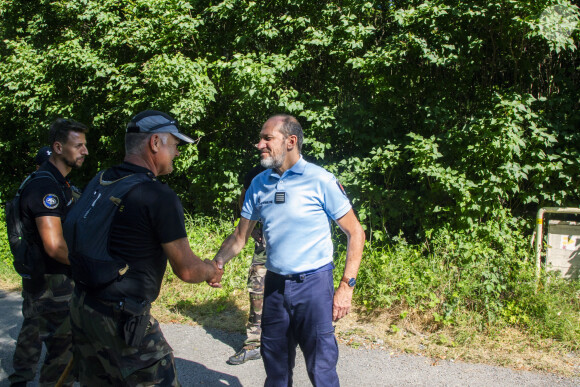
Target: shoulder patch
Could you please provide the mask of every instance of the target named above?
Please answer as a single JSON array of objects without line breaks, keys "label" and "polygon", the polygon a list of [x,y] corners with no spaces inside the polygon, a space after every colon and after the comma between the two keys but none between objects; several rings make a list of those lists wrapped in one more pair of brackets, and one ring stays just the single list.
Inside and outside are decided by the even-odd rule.
[{"label": "shoulder patch", "polygon": [[342,185],[341,184],[337,179],[336,182],[336,183],[340,190],[346,198],[347,195]]},{"label": "shoulder patch", "polygon": [[43,204],[46,208],[51,209],[56,209],[59,205],[59,199],[57,195],[55,194],[48,194],[44,196],[43,200]]}]

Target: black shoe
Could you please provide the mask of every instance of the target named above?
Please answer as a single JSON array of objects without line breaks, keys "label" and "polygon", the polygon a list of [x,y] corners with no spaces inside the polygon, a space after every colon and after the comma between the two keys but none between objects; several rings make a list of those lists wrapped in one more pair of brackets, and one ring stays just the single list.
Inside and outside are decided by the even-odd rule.
[{"label": "black shoe", "polygon": [[237,365],[242,364],[250,360],[256,360],[261,358],[260,352],[259,348],[243,348],[238,352],[234,355],[229,358],[228,363],[232,365]]}]

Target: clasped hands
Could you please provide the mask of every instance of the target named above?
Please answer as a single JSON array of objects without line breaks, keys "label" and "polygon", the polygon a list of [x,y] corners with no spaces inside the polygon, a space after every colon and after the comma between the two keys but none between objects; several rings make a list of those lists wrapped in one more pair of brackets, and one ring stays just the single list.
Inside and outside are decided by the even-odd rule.
[{"label": "clasped hands", "polygon": [[215,272],[215,274],[213,277],[206,281],[207,282],[209,286],[216,288],[221,288],[222,287],[221,282],[222,277],[224,273],[224,264],[221,262],[215,259],[213,260],[205,259],[205,263],[212,266]]}]

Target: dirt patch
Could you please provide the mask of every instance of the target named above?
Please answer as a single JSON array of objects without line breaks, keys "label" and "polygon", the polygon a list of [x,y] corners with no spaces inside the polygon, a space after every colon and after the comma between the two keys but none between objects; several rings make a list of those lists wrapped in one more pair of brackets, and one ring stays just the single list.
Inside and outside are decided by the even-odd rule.
[{"label": "dirt patch", "polygon": [[432,358],[434,363],[440,360],[455,362],[481,363],[508,367],[519,370],[532,370],[553,373],[568,376],[580,376],[580,354],[566,350],[556,341],[532,336],[511,327],[484,333],[464,328],[460,330],[451,327],[439,328],[423,314],[400,319],[399,314],[392,311],[376,312],[369,316],[360,310],[351,313],[336,324],[337,337],[340,342],[354,347],[377,348],[393,352],[400,352],[421,355]]}]

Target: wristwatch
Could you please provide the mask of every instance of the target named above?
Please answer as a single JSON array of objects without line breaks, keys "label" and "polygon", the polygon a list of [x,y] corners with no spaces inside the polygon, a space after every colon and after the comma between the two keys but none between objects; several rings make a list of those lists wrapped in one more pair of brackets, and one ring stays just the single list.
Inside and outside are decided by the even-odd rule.
[{"label": "wristwatch", "polygon": [[346,276],[342,276],[344,277],[340,280],[343,282],[347,283],[348,286],[352,288],[356,285],[356,278],[347,278]]}]

